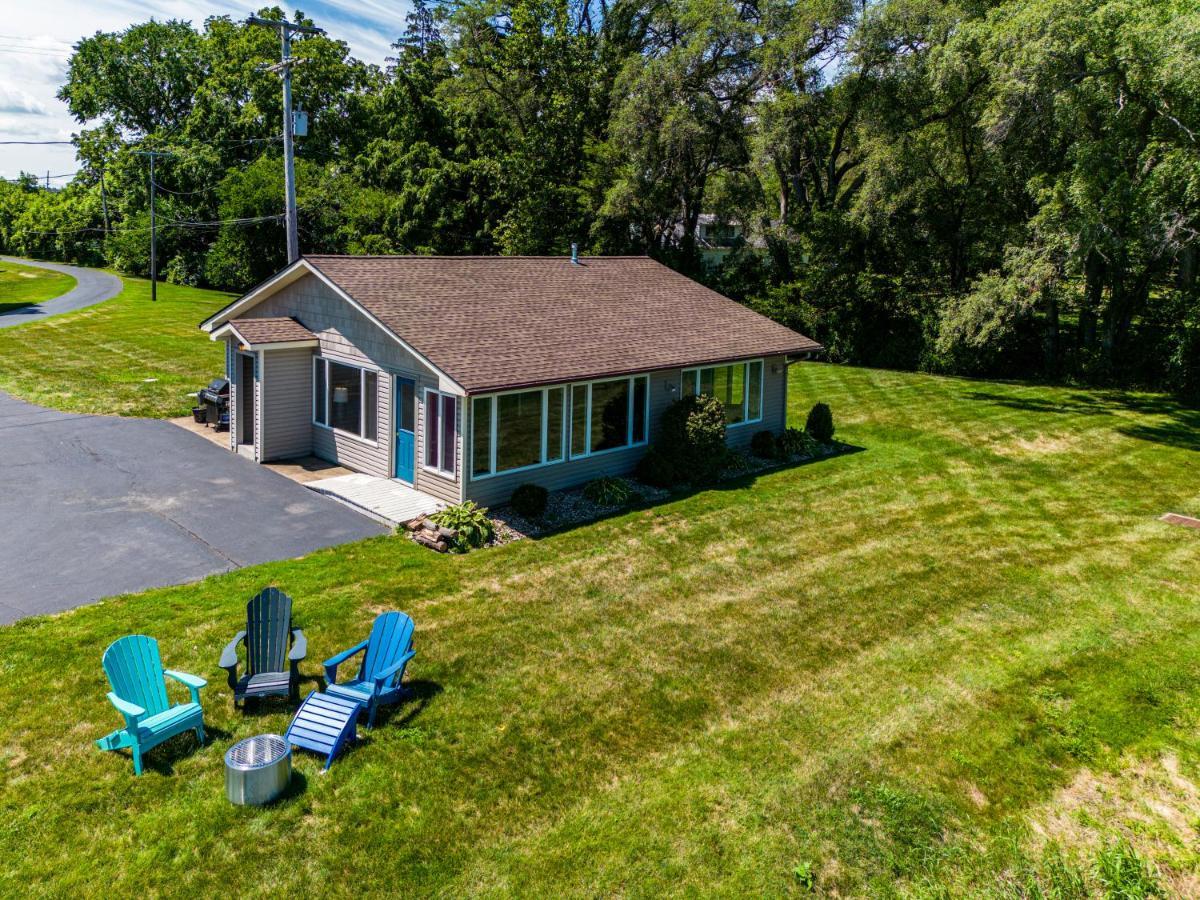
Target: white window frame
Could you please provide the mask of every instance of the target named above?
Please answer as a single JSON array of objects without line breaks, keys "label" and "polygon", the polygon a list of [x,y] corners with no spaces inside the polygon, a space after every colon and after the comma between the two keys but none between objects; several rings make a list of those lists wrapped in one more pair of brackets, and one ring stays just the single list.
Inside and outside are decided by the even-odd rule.
[{"label": "white window frame", "polygon": [[[765,414],[764,405],[766,372],[765,359],[751,359],[742,361],[705,365],[683,370],[681,378],[681,395],[689,396],[686,390],[688,379],[691,378],[692,395],[700,395],[700,372],[705,369],[715,369],[743,365],[744,394],[742,403],[743,409],[743,417],[741,421],[727,424],[728,429],[762,422]],[[758,401],[759,415],[755,418],[749,418],[750,384],[750,367],[757,363],[761,368],[761,376],[759,380],[759,394]]]},{"label": "white window frame", "polygon": [[[422,470],[447,479],[458,480],[458,445],[460,437],[460,424],[462,420],[459,411],[464,399],[463,395],[458,395],[432,388],[426,387],[424,391],[424,402],[422,408],[420,459]],[[454,469],[450,470],[441,467],[444,456],[442,444],[442,424],[444,413],[444,398],[452,398],[455,403],[455,444],[452,456]],[[428,464],[428,444],[430,435],[428,410],[430,395],[437,397],[438,409],[438,459],[436,467]]]},{"label": "white window frame", "polygon": [[[566,461],[568,449],[567,438],[569,430],[569,385],[557,384],[539,388],[530,388],[487,395],[474,395],[470,397],[471,417],[469,467],[471,480],[476,481],[508,475],[559,464]],[[498,403],[499,397],[536,392],[542,394],[539,462],[496,472],[498,424]],[[489,472],[482,474],[474,473],[475,402],[489,400]],[[549,421],[549,392],[553,390],[562,390],[562,414],[559,453],[558,459],[548,459],[550,449],[548,429]]]},{"label": "white window frame", "polygon": [[[352,439],[370,446],[378,446],[380,430],[379,387],[382,371],[373,367],[367,367],[340,359],[316,355],[313,359],[313,367],[311,421],[314,426]],[[331,419],[332,392],[330,388],[329,371],[330,363],[358,370],[360,374],[360,427],[365,428],[366,421],[367,397],[366,376],[368,372],[375,375],[376,383],[376,438],[374,439],[327,424]],[[323,366],[325,381],[325,423],[318,421],[317,414],[317,365]]]},{"label": "white window frame", "polygon": [[[586,451],[577,455],[573,451],[573,434],[567,440],[567,458],[574,460],[585,459],[645,446],[649,443],[650,421],[649,417],[650,401],[650,373],[636,373],[624,377],[628,384],[629,404],[628,408],[627,443],[622,446],[596,451],[591,451],[592,397],[592,387],[596,384],[623,380],[621,377],[600,378],[585,382],[576,382],[571,384],[570,396],[573,404],[574,387],[586,387],[585,420],[586,426],[584,446]],[[634,410],[634,379],[645,378],[647,386],[645,401],[644,418],[646,434],[642,441],[633,442]],[[568,434],[573,428],[573,414],[568,417]],[[568,411],[573,412],[572,406],[568,405]]]}]

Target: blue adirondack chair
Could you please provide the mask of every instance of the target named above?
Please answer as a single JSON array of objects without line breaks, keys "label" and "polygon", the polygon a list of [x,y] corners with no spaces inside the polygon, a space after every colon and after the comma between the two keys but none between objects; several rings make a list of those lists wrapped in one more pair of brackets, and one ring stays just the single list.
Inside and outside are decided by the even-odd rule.
[{"label": "blue adirondack chair", "polygon": [[[239,632],[225,648],[218,664],[227,671],[229,688],[233,691],[235,707],[245,699],[276,695],[298,699],[299,663],[306,657],[306,640],[301,630],[292,626],[292,599],[275,587],[267,587],[247,603],[247,628]],[[246,672],[239,678],[237,672],[239,663],[237,649],[244,642],[246,651]]]},{"label": "blue adirondack chair", "polygon": [[[375,619],[369,638],[325,661],[326,693],[360,703],[368,716],[367,728],[372,728],[378,706],[396,702],[407,693],[401,683],[406,665],[416,653],[412,648],[414,625],[408,614],[393,611],[381,614]],[[357,677],[338,683],[337,668],[348,659],[366,650]]]},{"label": "blue adirondack chair", "polygon": [[[156,639],[142,635],[131,635],[119,639],[109,646],[103,656],[103,666],[113,690],[108,693],[108,699],[125,718],[125,727],[97,740],[97,746],[102,750],[110,751],[131,748],[135,775],[141,775],[143,754],[177,734],[193,729],[200,743],[204,744],[205,736],[199,692],[207,683],[205,679],[178,671],[163,669]],[[169,705],[165,681],[168,676],[188,687],[192,698],[188,703]]]}]

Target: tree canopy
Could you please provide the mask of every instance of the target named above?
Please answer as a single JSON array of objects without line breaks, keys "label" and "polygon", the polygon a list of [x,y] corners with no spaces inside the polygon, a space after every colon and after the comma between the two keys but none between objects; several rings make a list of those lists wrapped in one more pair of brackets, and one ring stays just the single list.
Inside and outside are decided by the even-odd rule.
[{"label": "tree canopy", "polygon": [[[383,68],[362,63],[333,35],[304,35],[295,41],[294,97],[311,118],[297,161],[302,250],[323,252],[528,254],[645,252],[824,342],[834,360],[934,370],[1166,386],[1200,399],[1200,293],[1196,279],[1200,178],[1200,11],[1186,0],[651,0],[419,0],[397,30],[393,56]],[[170,279],[239,290],[283,264],[280,85],[265,66],[278,59],[278,42],[271,31],[214,16],[201,24],[152,20],[79,40],[60,94],[77,120],[80,173],[64,191],[47,193],[28,178],[0,186],[0,246],[9,252],[108,264],[139,273],[148,268],[147,148],[170,152],[157,163],[161,258]],[[700,238],[704,223],[735,227],[734,247],[715,249]]]}]

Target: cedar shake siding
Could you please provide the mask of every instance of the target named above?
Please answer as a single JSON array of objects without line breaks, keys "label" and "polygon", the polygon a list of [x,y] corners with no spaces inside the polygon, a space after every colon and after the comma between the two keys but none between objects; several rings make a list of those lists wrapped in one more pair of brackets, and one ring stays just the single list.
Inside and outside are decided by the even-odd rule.
[{"label": "cedar shake siding", "polygon": [[[418,400],[415,487],[454,504],[461,499],[460,480],[423,469],[423,402],[426,388],[443,386],[437,373],[311,274],[286,286],[235,321],[240,324],[254,318],[270,319],[293,318],[320,342],[316,351],[299,350],[308,356],[308,392],[303,404],[305,420],[310,423],[311,449],[296,455],[308,453],[357,471],[382,477],[392,477],[396,469],[392,458],[396,419],[393,407],[394,376],[398,375],[415,380]],[[316,356],[378,371],[377,439],[373,442],[312,423],[312,359]],[[291,351],[266,351],[268,370],[275,355]],[[461,448],[457,449],[456,473],[461,473]]]}]

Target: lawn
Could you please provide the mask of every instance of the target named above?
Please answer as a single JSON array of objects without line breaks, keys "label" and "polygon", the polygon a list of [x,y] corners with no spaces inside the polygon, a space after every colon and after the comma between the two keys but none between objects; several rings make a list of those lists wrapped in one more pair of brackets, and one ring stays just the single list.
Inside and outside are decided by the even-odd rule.
[{"label": "lawn", "polygon": [[[151,302],[149,281],[124,276],[125,288],[120,295],[104,303],[42,321],[0,330],[0,389],[31,401],[74,412],[163,417],[186,415],[192,403],[188,395],[224,371],[223,345],[212,342],[198,330],[199,323],[212,312],[228,303],[232,295],[175,285],[159,284],[157,302]],[[0,301],[6,296],[0,284]]]},{"label": "lawn", "polygon": [[68,275],[45,269],[11,263],[0,260],[0,314],[58,297],[74,288],[76,282],[74,278]]},{"label": "lawn", "polygon": [[[413,895],[840,895],[1077,896],[1150,878],[1170,893],[1195,893],[1200,882],[1197,805],[1200,800],[1200,532],[1157,521],[1166,510],[1200,514],[1200,416],[1161,397],[1005,384],[805,364],[794,367],[789,397],[794,421],[818,398],[832,404],[840,437],[862,451],[684,497],[544,539],[448,558],[391,536],[0,628],[0,706],[7,720],[0,758],[0,880],[56,894],[351,894],[400,890]],[[270,583],[291,593],[310,648],[303,670],[315,686],[322,659],[362,638],[377,611],[400,607],[416,619],[418,656],[408,670],[415,697],[322,776],[318,758],[300,754],[292,795],[267,810],[232,808],[223,797],[222,755],[234,739],[286,728],[286,708],[236,714],[216,663],[252,593]],[[147,774],[135,780],[127,757],[96,751],[91,741],[118,726],[99,661],[106,644],[131,631],[158,636],[167,666],[204,675],[210,745],[197,750],[190,735],[149,753]]]}]

